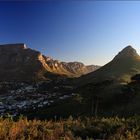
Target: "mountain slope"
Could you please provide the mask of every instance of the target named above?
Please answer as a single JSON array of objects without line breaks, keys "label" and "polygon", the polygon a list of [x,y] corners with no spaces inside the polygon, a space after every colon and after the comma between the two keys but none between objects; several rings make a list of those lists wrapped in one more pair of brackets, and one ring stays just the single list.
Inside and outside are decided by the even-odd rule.
[{"label": "mountain slope", "polygon": [[90,66],[90,69],[88,65],[87,68],[85,65],[79,62],[70,62],[72,63],[59,62],[58,60],[54,60],[41,54],[39,51],[33,50],[27,47],[24,43],[19,43],[21,44],[14,44],[0,45],[0,81],[31,81],[42,80],[46,80],[50,78],[48,73],[61,76],[61,75],[69,77],[77,77],[95,70],[99,67],[97,66]]},{"label": "mountain slope", "polygon": [[140,94],[139,88],[134,86],[138,92],[136,93],[132,86],[127,88],[127,83],[131,81],[131,77],[139,73],[140,73],[140,57],[137,53],[135,49],[133,49],[130,45],[125,48],[114,57],[113,60],[108,63],[99,69],[86,75],[80,77],[75,80],[75,84],[77,85],[77,92],[82,99],[85,104],[86,108],[86,110],[88,110],[88,108],[91,113],[97,114],[97,109],[98,111],[98,115],[119,115],[123,115],[127,116],[128,115],[139,114],[140,104],[139,102],[140,98]]},{"label": "mountain slope", "polygon": [[94,82],[98,82],[103,81],[108,79],[112,79],[121,82],[126,82],[130,81],[130,77],[138,73],[140,73],[140,57],[137,53],[135,49],[134,49],[130,46],[128,46],[125,48],[114,57],[114,59],[99,69],[94,72],[92,72],[86,75],[79,78],[78,81],[79,82],[80,80],[81,84],[82,84]]}]

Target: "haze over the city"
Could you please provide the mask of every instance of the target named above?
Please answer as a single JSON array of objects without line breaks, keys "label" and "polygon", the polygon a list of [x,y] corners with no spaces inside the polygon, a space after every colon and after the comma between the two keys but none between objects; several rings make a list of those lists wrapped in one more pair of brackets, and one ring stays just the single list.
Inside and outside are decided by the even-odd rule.
[{"label": "haze over the city", "polygon": [[66,1],[57,2],[51,1],[41,2],[0,2],[0,44],[11,43],[26,43],[29,47],[40,51],[46,55],[62,61],[80,61],[86,64],[94,64],[103,65],[109,61],[123,48],[128,45],[132,45],[140,54],[140,43],[139,39],[140,33],[140,2],[138,1],[114,1],[116,2],[110,1],[74,1],[64,2]]}]

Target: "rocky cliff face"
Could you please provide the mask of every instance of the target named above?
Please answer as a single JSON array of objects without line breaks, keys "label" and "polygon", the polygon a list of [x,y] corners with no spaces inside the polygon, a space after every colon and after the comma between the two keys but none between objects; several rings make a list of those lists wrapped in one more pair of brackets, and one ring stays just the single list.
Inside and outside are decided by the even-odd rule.
[{"label": "rocky cliff face", "polygon": [[46,75],[44,78],[44,73],[49,72],[60,75],[63,75],[61,74],[71,77],[76,77],[87,73],[97,69],[99,67],[97,66],[92,66],[88,67],[84,66],[84,64],[77,62],[73,62],[69,63],[61,62],[57,60],[54,60],[41,54],[41,53],[35,50],[28,48],[27,47],[25,44],[21,43],[22,44],[14,44],[0,45],[0,81],[20,81],[45,80],[47,79]]},{"label": "rocky cliff face", "polygon": [[65,74],[71,77],[78,77],[85,74],[89,73],[98,69],[99,68],[101,67],[99,66],[93,65],[85,66],[83,63],[79,62],[71,62],[65,63],[67,62],[61,62],[57,60],[50,59],[47,61],[46,62],[50,68],[52,72],[61,73],[61,74]]},{"label": "rocky cliff face", "polygon": [[42,56],[40,52],[32,50],[28,48],[27,48],[25,44],[11,44],[9,45],[0,45],[0,80],[4,81],[23,80],[34,80],[37,78],[41,78],[39,75],[41,71],[45,70],[45,69],[42,62]]}]

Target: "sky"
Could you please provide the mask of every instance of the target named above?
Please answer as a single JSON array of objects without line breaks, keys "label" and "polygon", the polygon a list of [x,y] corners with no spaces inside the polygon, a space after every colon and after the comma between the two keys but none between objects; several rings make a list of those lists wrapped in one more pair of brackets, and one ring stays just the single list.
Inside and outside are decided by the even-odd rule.
[{"label": "sky", "polygon": [[121,50],[128,45],[132,45],[137,51],[140,55],[140,1],[78,1],[49,1],[51,0],[38,2],[40,1],[5,2],[0,2],[0,44],[13,43],[25,43],[28,47],[33,49],[38,50],[45,55],[63,61],[80,61],[87,65],[92,64],[99,65],[103,65],[107,63]]}]

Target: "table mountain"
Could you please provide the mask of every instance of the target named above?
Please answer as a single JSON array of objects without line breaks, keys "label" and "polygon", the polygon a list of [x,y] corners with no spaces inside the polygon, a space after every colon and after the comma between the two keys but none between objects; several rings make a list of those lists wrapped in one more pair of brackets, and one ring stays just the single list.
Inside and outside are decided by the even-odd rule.
[{"label": "table mountain", "polygon": [[90,66],[86,66],[82,63],[78,62],[72,62],[68,63],[64,62],[61,62],[57,60],[54,60],[41,54],[39,51],[33,50],[27,47],[24,43],[19,43],[21,44],[12,44],[0,45],[0,81],[28,81],[45,80],[49,79],[49,77],[50,73],[56,75],[60,75],[71,77],[77,77],[95,70],[100,67],[98,66],[93,66],[95,65]]}]

